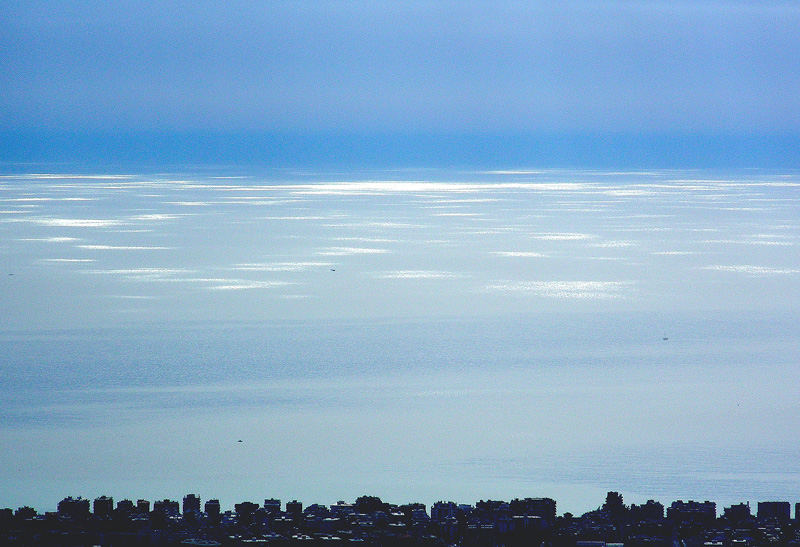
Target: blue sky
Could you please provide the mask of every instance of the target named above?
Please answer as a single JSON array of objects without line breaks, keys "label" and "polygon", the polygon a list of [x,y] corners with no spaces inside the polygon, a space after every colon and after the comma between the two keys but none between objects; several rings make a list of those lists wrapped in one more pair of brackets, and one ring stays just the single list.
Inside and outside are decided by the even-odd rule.
[{"label": "blue sky", "polygon": [[402,2],[316,2],[112,2],[4,2],[0,9],[5,28],[0,38],[0,123],[7,141],[15,135],[163,133],[277,135],[450,135],[492,135],[516,140],[588,135],[595,145],[602,135],[671,136],[677,139],[705,136],[740,140],[739,147],[764,146],[797,159],[796,138],[800,133],[800,74],[796,60],[800,51],[800,7],[791,2]]}]

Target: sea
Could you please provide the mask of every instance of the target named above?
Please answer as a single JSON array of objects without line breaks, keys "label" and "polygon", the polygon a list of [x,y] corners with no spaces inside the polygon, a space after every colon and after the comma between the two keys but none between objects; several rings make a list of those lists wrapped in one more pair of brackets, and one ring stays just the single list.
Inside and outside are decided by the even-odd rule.
[{"label": "sea", "polygon": [[52,511],[64,496],[179,499],[190,492],[223,505],[269,498],[327,504],[368,494],[393,503],[552,497],[560,514],[586,512],[602,505],[607,491],[619,491],[628,503],[712,500],[719,508],[741,502],[800,500],[800,172],[752,169],[594,170],[558,169],[488,170],[446,168],[318,169],[187,166],[169,169],[122,169],[5,164],[0,186],[0,506]]}]

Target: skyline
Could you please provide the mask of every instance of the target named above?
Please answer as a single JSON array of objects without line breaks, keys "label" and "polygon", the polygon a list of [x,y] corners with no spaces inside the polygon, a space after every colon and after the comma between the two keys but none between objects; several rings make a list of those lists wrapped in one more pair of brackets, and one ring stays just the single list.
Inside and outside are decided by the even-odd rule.
[{"label": "skyline", "polygon": [[556,500],[549,498],[482,499],[472,504],[438,501],[430,505],[417,502],[390,504],[373,495],[361,495],[352,503],[340,501],[329,506],[315,503],[305,507],[299,500],[287,501],[283,511],[280,499],[266,498],[263,505],[247,501],[234,504],[235,511],[222,511],[220,500],[211,499],[201,506],[201,498],[194,494],[184,495],[182,503],[168,499],[154,501],[152,512],[148,499],[120,500],[115,507],[113,497],[96,497],[92,505],[89,499],[68,497],[59,502],[58,511],[41,515],[29,507],[0,509],[0,531],[10,540],[43,543],[57,535],[59,544],[89,537],[97,545],[111,544],[121,539],[166,545],[176,543],[211,546],[277,542],[295,544],[316,540],[329,544],[365,543],[410,545],[421,544],[444,546],[450,544],[487,545],[509,545],[542,544],[560,546],[583,545],[587,540],[600,546],[626,544],[664,547],[676,543],[696,543],[713,538],[714,543],[792,545],[800,533],[797,528],[800,503],[795,504],[795,520],[790,517],[790,502],[759,502],[754,515],[748,502],[726,506],[718,518],[716,502],[677,501],[667,507],[651,499],[640,505],[626,505],[620,492],[608,491],[603,505],[578,516],[568,512],[558,517]]},{"label": "skyline", "polygon": [[[70,495],[61,499],[56,511],[70,518],[96,516],[110,516],[114,510],[114,499],[118,500],[116,509],[132,514],[147,506],[145,514],[150,513],[149,507],[153,502],[160,505],[152,511],[160,511],[185,516],[188,512],[204,513],[199,509],[202,501],[211,501],[219,511],[233,513],[235,505],[246,504],[248,510],[261,507],[251,500],[238,500],[226,506],[216,497],[206,498],[194,492],[184,494],[176,498],[150,499],[140,497],[133,499],[119,498],[107,492],[96,496]],[[507,503],[510,498],[469,500],[454,500],[441,495],[435,500],[385,500],[373,493],[357,495],[353,503],[339,498],[326,504],[318,500],[301,500],[291,497],[285,500],[272,497],[264,498],[263,509],[267,509],[270,516],[277,517],[291,512],[290,507],[299,512],[310,508],[315,517],[329,509],[339,516],[350,516],[359,504],[372,505],[372,511],[380,511],[384,508],[416,507],[420,504],[427,515],[430,511],[448,516],[447,509],[458,508],[475,510],[475,505],[487,505],[497,508],[499,503]],[[760,518],[766,520],[775,519],[776,505],[785,510],[785,521],[800,520],[800,503],[787,500],[748,500],[732,503],[732,507],[721,507],[715,500],[703,499],[671,500],[672,507],[687,509],[692,503],[701,504],[706,511],[713,507],[715,516],[724,517],[730,508],[751,510],[751,502],[762,510],[763,515],[738,515],[739,520]],[[558,511],[558,500],[533,493],[528,496],[513,498],[512,503],[523,506],[527,502],[536,503],[541,516],[551,521],[572,511]],[[600,503],[585,512],[590,513],[605,510],[609,499],[618,497],[620,506],[626,511],[651,508],[654,504],[661,505],[660,519],[665,517],[664,509],[669,507],[664,500],[650,499],[640,504],[623,504],[624,497],[617,491],[609,491],[605,498],[606,504]],[[53,511],[39,507],[30,507],[36,511],[47,513]],[[17,509],[31,506],[18,506],[3,509]],[[282,506],[286,507],[285,511],[280,510]]]}]

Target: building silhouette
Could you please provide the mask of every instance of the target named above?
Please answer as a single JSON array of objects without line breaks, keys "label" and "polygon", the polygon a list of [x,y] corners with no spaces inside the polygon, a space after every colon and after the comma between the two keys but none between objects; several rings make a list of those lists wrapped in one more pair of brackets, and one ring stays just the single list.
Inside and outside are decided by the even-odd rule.
[{"label": "building silhouette", "polygon": [[148,514],[150,511],[150,500],[138,499],[136,503],[136,509],[138,513],[143,514]]},{"label": "building silhouette", "polygon": [[218,499],[209,499],[204,505],[205,515],[213,522],[219,522],[221,512],[221,508],[220,503]]},{"label": "building silhouette", "polygon": [[790,520],[790,503],[786,501],[766,501],[764,502],[758,502],[757,511],[757,516],[759,520],[775,520],[781,522],[786,522]]},{"label": "building silhouette", "polygon": [[691,500],[686,502],[679,500],[672,503],[667,510],[667,519],[676,522],[688,522],[704,524],[711,522],[716,519],[716,503],[709,501],[699,502]]},{"label": "building silhouette", "polygon": [[182,513],[185,515],[192,513],[199,514],[201,511],[201,500],[197,495],[193,494],[188,494],[183,497],[182,508]]},{"label": "building silhouette", "polygon": [[58,514],[69,519],[80,520],[88,518],[90,511],[90,503],[88,499],[80,497],[74,498],[70,496],[61,500],[57,505]]},{"label": "building silhouette", "polygon": [[109,517],[112,513],[114,507],[113,498],[105,496],[101,496],[94,499],[93,506],[93,512],[95,516]]},{"label": "building silhouette", "polygon": [[723,513],[724,518],[734,524],[740,523],[748,520],[752,518],[752,515],[749,503],[741,503],[724,508]]}]

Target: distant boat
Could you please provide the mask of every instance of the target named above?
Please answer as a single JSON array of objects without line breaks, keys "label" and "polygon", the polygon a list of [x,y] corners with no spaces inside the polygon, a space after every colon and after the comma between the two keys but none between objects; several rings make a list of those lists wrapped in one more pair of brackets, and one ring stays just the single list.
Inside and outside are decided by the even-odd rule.
[{"label": "distant boat", "polygon": [[667,341],[668,339],[668,337],[664,336],[662,339],[663,341]]}]

